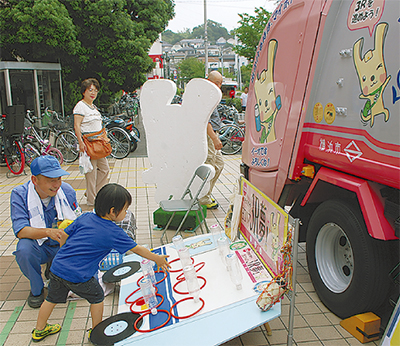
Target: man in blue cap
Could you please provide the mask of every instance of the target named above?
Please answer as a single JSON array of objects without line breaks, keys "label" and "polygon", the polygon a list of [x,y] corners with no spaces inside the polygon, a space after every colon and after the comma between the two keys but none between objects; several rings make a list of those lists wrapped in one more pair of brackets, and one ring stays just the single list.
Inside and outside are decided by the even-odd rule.
[{"label": "man in blue cap", "polygon": [[77,202],[75,190],[68,184],[61,181],[61,177],[70,174],[62,169],[58,161],[55,157],[47,155],[35,159],[30,166],[32,175],[31,180],[24,184],[14,188],[11,193],[11,216],[14,233],[19,240],[14,254],[17,262],[22,272],[30,281],[31,290],[28,300],[28,305],[33,308],[39,308],[44,300],[44,285],[41,273],[41,264],[51,263],[59,248],[59,243],[63,230],[57,228],[57,222],[63,220],[73,220],[80,215],[81,211]]}]

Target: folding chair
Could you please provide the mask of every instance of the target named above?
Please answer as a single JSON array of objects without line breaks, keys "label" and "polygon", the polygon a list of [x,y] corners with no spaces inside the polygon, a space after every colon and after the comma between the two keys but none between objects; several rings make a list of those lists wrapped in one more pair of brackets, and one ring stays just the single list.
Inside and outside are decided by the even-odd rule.
[{"label": "folding chair", "polygon": [[[202,233],[204,233],[202,223],[204,223],[207,233],[209,231],[203,212],[203,210],[199,202],[198,197],[200,193],[207,181],[214,167],[204,164],[197,168],[194,174],[190,180],[180,200],[164,200],[160,201],[160,207],[165,211],[173,213],[165,226],[162,230],[163,232],[160,239],[162,245],[164,236],[168,243],[166,232],[176,213],[180,211],[186,211],[186,212],[179,225],[175,233],[176,236],[180,232],[183,225],[188,216],[190,211],[195,211],[198,222]],[[201,182],[199,187],[195,193],[192,193],[191,187],[196,178],[200,178]],[[199,212],[201,213],[202,219],[200,219]],[[189,196],[189,198],[185,197]]]}]

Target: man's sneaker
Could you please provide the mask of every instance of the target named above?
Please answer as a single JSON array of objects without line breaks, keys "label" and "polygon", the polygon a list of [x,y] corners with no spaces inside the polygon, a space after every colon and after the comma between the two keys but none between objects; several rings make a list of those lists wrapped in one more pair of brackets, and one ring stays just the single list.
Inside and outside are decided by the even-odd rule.
[{"label": "man's sneaker", "polygon": [[216,209],[220,206],[219,205],[217,202],[213,201],[209,204],[207,204],[205,205],[207,209]]},{"label": "man's sneaker", "polygon": [[40,295],[38,296],[34,296],[31,291],[28,298],[28,305],[32,308],[40,308],[44,300],[44,291],[42,288],[42,291]]},{"label": "man's sneaker", "polygon": [[54,325],[47,324],[45,328],[42,330],[33,329],[32,334],[32,340],[35,342],[41,341],[42,340],[49,335],[51,335],[57,333],[61,330],[61,326],[58,324],[52,324]]}]

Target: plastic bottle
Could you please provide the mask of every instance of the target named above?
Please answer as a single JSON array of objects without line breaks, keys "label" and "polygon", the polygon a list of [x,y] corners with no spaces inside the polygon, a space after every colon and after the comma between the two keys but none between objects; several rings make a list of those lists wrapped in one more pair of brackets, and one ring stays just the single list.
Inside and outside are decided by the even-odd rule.
[{"label": "plastic bottle", "polygon": [[192,263],[190,255],[189,248],[185,247],[182,248],[177,251],[183,268],[191,264]]},{"label": "plastic bottle", "polygon": [[242,289],[242,285],[241,284],[243,277],[239,266],[239,262],[237,257],[235,253],[230,253],[226,255],[226,259],[227,265],[229,268],[231,281],[235,284],[238,290]]},{"label": "plastic bottle", "polygon": [[189,294],[193,296],[195,303],[199,302],[200,287],[197,276],[196,271],[193,265],[191,264],[189,265],[184,267],[183,270],[189,293]]},{"label": "plastic bottle", "polygon": [[139,283],[140,288],[145,302],[153,315],[157,315],[157,311],[156,307],[158,303],[155,292],[154,286],[153,286],[151,281],[148,277],[144,277]]},{"label": "plastic bottle", "polygon": [[220,236],[221,238],[221,228],[218,224],[214,224],[210,226],[210,230],[213,238],[213,242],[217,247],[217,241]]},{"label": "plastic bottle", "polygon": [[224,236],[220,237],[219,237],[217,241],[219,254],[221,258],[221,259],[226,267],[227,270],[229,270],[229,266],[227,264],[226,260],[226,256],[230,253],[229,244],[229,240]]},{"label": "plastic bottle", "polygon": [[[143,244],[142,247],[144,247],[148,250],[151,251],[150,246],[149,244]],[[153,268],[155,266],[155,262],[153,261],[151,261]],[[143,258],[144,260],[144,257]]]},{"label": "plastic bottle", "polygon": [[153,263],[151,260],[147,259],[143,259],[140,263],[140,264],[142,271],[144,277],[148,277],[151,281],[153,286],[154,285],[156,284],[156,279],[153,267]]},{"label": "plastic bottle", "polygon": [[179,250],[184,247],[185,247],[183,240],[181,235],[177,235],[172,238],[172,241],[176,250],[178,253],[179,255]]}]

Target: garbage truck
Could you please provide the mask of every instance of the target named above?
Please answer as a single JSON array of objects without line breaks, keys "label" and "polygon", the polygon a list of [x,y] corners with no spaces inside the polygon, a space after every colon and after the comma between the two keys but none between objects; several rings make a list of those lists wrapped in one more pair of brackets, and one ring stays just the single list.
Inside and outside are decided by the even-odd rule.
[{"label": "garbage truck", "polygon": [[281,206],[289,209],[292,216],[300,219],[300,241],[305,241],[308,271],[316,292],[326,307],[342,318],[369,311],[378,313],[392,301],[396,302],[399,294],[399,240],[400,210],[399,199],[400,177],[400,0],[282,0],[271,15],[257,47],[250,79],[247,107],[245,115],[246,133],[242,149],[241,172],[251,183]]}]

